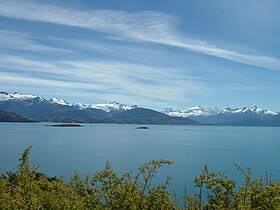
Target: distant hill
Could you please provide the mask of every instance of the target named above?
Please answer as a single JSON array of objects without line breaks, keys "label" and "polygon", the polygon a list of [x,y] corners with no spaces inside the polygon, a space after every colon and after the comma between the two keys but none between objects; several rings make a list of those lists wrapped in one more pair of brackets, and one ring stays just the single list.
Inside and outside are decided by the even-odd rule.
[{"label": "distant hill", "polygon": [[0,110],[0,122],[34,122],[34,121],[27,118],[23,117],[22,116],[15,113],[9,112],[4,111]]}]

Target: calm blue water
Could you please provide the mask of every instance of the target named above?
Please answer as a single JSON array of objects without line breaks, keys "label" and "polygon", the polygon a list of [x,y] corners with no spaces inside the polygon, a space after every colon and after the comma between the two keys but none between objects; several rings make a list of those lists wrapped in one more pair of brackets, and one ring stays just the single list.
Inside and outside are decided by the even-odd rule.
[{"label": "calm blue water", "polygon": [[43,126],[48,123],[27,124],[21,123],[0,123],[0,172],[7,170],[14,170],[17,166],[20,155],[27,146],[33,145],[31,156],[32,162],[40,163],[40,170],[51,175],[70,177],[76,170],[83,174],[91,174],[104,168],[105,161],[109,160],[115,169],[120,173],[131,170],[136,171],[139,165],[151,159],[169,159],[175,162],[173,166],[168,166],[160,171],[160,177],[171,174],[173,178],[172,184],[176,189],[178,198],[183,194],[184,182],[186,178],[189,193],[196,193],[192,183],[195,176],[199,174],[205,164],[211,169],[224,171],[231,177],[241,180],[239,173],[233,166],[233,162],[237,162],[245,167],[249,166],[253,168],[256,176],[263,176],[267,168],[273,174],[275,179],[279,181],[280,173],[280,128],[260,127],[243,127],[193,126],[149,125],[150,130],[139,130],[135,129],[138,125],[92,124],[86,124],[80,128],[71,128],[51,127]]}]

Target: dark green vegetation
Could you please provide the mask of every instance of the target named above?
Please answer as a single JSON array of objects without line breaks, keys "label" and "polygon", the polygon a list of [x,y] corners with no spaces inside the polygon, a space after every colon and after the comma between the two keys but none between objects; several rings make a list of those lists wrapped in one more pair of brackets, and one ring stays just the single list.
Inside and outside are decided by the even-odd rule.
[{"label": "dark green vegetation", "polygon": [[0,122],[36,122],[34,121],[29,119],[18,114],[12,112],[2,111],[0,109]]},{"label": "dark green vegetation", "polygon": [[134,175],[130,172],[120,176],[112,169],[111,165],[107,162],[104,170],[97,173],[92,177],[88,176],[83,178],[77,173],[70,179],[66,182],[61,179],[63,178],[51,177],[38,172],[38,166],[29,164],[30,147],[22,153],[18,169],[14,172],[4,172],[0,178],[0,209],[96,209],[119,210],[139,209],[143,210],[148,209],[186,209],[190,210],[209,209],[261,209],[265,210],[274,209],[280,209],[280,183],[273,183],[268,173],[264,181],[262,178],[252,180],[252,173],[249,168],[245,170],[236,164],[236,166],[244,178],[244,182],[241,186],[237,187],[235,181],[230,179],[223,174],[210,171],[205,167],[200,175],[195,178],[194,183],[198,190],[197,195],[193,196],[184,195],[185,206],[180,208],[177,205],[175,197],[169,190],[170,177],[167,177],[165,182],[154,186],[151,183],[158,169],[165,165],[173,164],[167,160],[154,160],[144,164],[138,168],[138,172]]}]

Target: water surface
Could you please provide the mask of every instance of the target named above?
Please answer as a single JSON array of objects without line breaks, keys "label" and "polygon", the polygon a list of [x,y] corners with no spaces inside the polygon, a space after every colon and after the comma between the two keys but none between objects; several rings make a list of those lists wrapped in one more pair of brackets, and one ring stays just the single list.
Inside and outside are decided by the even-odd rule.
[{"label": "water surface", "polygon": [[56,175],[68,177],[72,176],[76,170],[83,174],[91,174],[103,169],[106,161],[110,161],[115,169],[120,173],[127,171],[136,171],[140,164],[153,159],[168,159],[174,161],[174,165],[161,169],[159,179],[168,174],[172,175],[173,179],[172,184],[176,189],[178,196],[183,195],[184,182],[186,178],[189,193],[196,193],[192,183],[195,176],[199,174],[205,164],[211,169],[224,171],[231,177],[241,180],[242,178],[233,166],[233,162],[237,162],[245,167],[249,166],[253,168],[256,176],[263,176],[267,168],[278,181],[280,176],[280,128],[264,127],[194,126],[148,125],[149,130],[142,130],[134,129],[140,125],[94,124],[84,124],[84,127],[73,127],[65,128],[44,126],[49,123],[0,123],[0,172],[16,169],[20,155],[27,146],[33,145],[31,157],[32,162],[40,163],[40,170],[52,176]]}]

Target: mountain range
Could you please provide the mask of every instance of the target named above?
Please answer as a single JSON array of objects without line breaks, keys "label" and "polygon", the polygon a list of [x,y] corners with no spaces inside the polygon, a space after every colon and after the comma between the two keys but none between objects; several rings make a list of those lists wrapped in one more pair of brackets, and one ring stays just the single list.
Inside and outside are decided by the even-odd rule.
[{"label": "mountain range", "polygon": [[206,124],[224,124],[231,125],[240,124],[242,125],[248,123],[248,125],[253,123],[254,124],[264,124],[272,118],[278,115],[278,113],[272,111],[259,108],[255,106],[250,108],[246,107],[240,108],[229,108],[219,109],[216,107],[204,107],[197,106],[192,108],[181,111],[172,109],[173,108],[168,108],[162,111],[164,113],[171,116],[184,117]]},{"label": "mountain range", "polygon": [[[167,108],[161,111],[157,111],[150,109],[140,107],[136,105],[131,106],[115,102],[100,104],[91,104],[69,103],[64,100],[56,98],[46,99],[40,96],[36,96],[31,94],[27,94],[0,92],[0,110],[16,114],[24,119],[32,121],[51,122],[65,122],[94,123],[113,123],[158,124],[166,124],[197,125],[201,124],[222,125],[263,126],[280,126],[280,117],[279,113],[255,107],[250,108],[246,107],[240,108],[229,108],[219,109],[216,107],[201,107],[199,106],[180,111],[171,108]],[[0,120],[1,118],[1,111],[0,113]]]},{"label": "mountain range", "polygon": [[31,94],[23,94],[15,93],[11,94],[6,92],[0,92],[0,110],[16,113],[26,118],[37,121],[46,122],[63,122],[94,123],[114,123],[147,124],[187,124],[185,125],[199,124],[198,122],[188,119],[189,118],[174,117],[149,109],[139,107],[135,105],[133,106],[128,106],[117,102],[113,102],[105,104],[78,104],[80,103],[71,104],[63,100],[55,98],[52,98],[48,100],[40,96],[36,96]]}]

